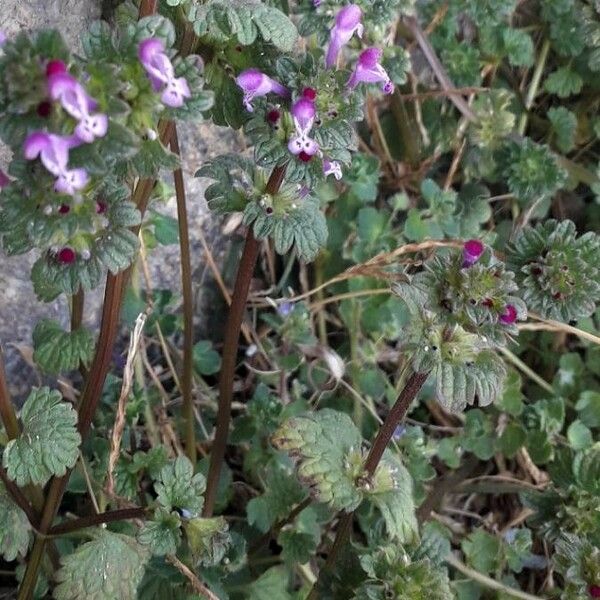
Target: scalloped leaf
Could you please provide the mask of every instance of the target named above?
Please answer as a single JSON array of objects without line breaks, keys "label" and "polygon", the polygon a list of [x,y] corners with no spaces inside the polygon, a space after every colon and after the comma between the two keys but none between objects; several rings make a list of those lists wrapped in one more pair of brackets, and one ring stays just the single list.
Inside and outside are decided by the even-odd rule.
[{"label": "scalloped leaf", "polygon": [[365,497],[376,505],[383,517],[389,536],[403,544],[411,544],[417,541],[419,537],[413,495],[413,482],[409,472],[396,457],[389,452],[386,452],[383,460],[374,474],[372,490],[368,490]]},{"label": "scalloped leaf", "polygon": [[77,421],[77,413],[70,404],[64,402],[60,393],[47,387],[33,389],[21,411],[22,431],[19,437],[10,441],[4,449],[3,464],[7,471],[8,477],[20,486],[30,484],[43,485],[53,476],[63,476],[68,469],[73,467],[77,461],[81,439],[76,427]]},{"label": "scalloped leaf", "polygon": [[137,589],[144,574],[146,564],[149,558],[149,552],[132,537],[104,530],[96,530],[93,540],[82,544],[73,553],[61,558],[62,566],[56,576],[58,584],[54,591],[54,599],[59,600],[78,600],[85,598],[92,600],[135,600],[137,596]]},{"label": "scalloped leaf", "polygon": [[15,504],[10,497],[3,484],[0,481],[0,553],[6,561],[10,562],[14,560],[19,556],[24,557],[27,553],[32,533],[32,529],[27,517],[20,507]]},{"label": "scalloped leaf", "polygon": [[310,413],[291,418],[276,431],[272,438],[272,443],[295,459],[298,476],[301,482],[308,487],[311,494],[317,501],[325,503],[337,510],[351,511],[358,507],[363,497],[362,490],[354,483],[362,470],[363,463],[361,450],[362,438],[359,431],[347,414],[329,409],[324,409],[316,413]]},{"label": "scalloped leaf", "polygon": [[33,333],[33,339],[34,351],[33,358],[38,367],[43,371],[47,373],[55,374],[76,369],[81,364],[88,366],[93,356],[94,346],[94,337],[90,331],[82,327],[74,331],[65,331],[58,322],[48,319],[43,319],[37,323]]},{"label": "scalloped leaf", "polygon": [[161,556],[167,554],[176,554],[181,538],[181,532],[180,530],[181,520],[178,514],[174,511],[170,513],[162,508],[158,508],[155,512],[152,520],[146,521],[136,537],[142,545],[149,546],[153,555]]},{"label": "scalloped leaf", "polygon": [[154,486],[158,495],[157,500],[167,511],[178,509],[192,516],[196,516],[201,512],[203,505],[203,495],[206,485],[205,477],[200,473],[194,474],[193,465],[186,456],[181,456],[162,468],[159,478]]},{"label": "scalloped leaf", "polygon": [[231,543],[231,538],[228,525],[224,518],[220,516],[213,518],[197,518],[186,521],[183,524],[190,549],[194,558],[195,564],[198,566],[210,567],[219,564],[225,555]]}]

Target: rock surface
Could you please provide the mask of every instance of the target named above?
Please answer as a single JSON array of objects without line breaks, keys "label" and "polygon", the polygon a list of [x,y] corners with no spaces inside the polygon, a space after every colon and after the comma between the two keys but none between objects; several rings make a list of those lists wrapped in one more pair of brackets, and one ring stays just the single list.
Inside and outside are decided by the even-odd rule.
[{"label": "rock surface", "polygon": [[[31,343],[31,334],[36,322],[45,317],[58,319],[66,326],[69,318],[68,307],[64,298],[48,304],[38,302],[33,292],[29,276],[30,268],[37,257],[32,254],[7,258],[0,249],[0,341],[4,349],[6,366],[11,392],[19,399],[25,397],[31,384],[36,382],[37,377],[26,359]],[[194,277],[197,300],[197,314],[203,314],[206,306],[204,287],[199,285],[204,279],[203,251],[199,235],[201,231],[218,256],[223,253],[223,244],[218,241],[219,224],[211,218],[204,196],[207,181],[193,178],[193,174],[206,159],[228,151],[236,151],[238,145],[234,133],[207,123],[179,125],[179,133],[186,184]],[[51,27],[59,29],[69,44],[76,48],[79,43],[79,34],[95,19],[100,18],[102,1],[98,0],[0,0],[0,28],[9,38],[23,30]],[[179,245],[157,247],[149,256],[150,276],[154,288],[170,288],[176,293],[180,291]],[[102,289],[97,289],[86,298],[86,322],[91,325],[96,325],[102,298]],[[174,197],[157,210],[176,217],[176,203]],[[10,152],[0,144],[0,168],[5,168],[10,159]]]}]

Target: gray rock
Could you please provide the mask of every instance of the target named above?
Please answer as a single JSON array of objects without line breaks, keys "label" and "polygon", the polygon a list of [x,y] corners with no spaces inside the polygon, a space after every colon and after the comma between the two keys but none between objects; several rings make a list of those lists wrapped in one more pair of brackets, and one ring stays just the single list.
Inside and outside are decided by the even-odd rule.
[{"label": "gray rock", "polygon": [[[59,319],[65,326],[70,318],[65,298],[49,304],[37,302],[28,274],[36,256],[31,254],[16,257],[0,256],[0,285],[3,292],[0,296],[0,341],[4,347],[7,372],[11,391],[18,399],[26,396],[30,385],[36,381],[36,375],[23,357],[31,343],[31,334],[36,322],[45,317]],[[211,294],[202,283],[210,279],[206,272],[199,234],[202,230],[210,246],[214,244],[217,257],[223,253],[223,242],[219,241],[219,223],[211,217],[204,196],[208,181],[193,178],[194,173],[206,159],[228,151],[239,150],[235,135],[230,131],[207,123],[178,125],[187,195],[193,267],[197,301],[196,309],[200,326],[207,308],[214,305]],[[0,29],[9,37],[23,30],[52,27],[61,31],[68,43],[77,48],[80,34],[93,20],[100,17],[102,3],[98,0],[1,0]],[[157,247],[150,253],[149,262],[152,287],[157,288],[170,288],[177,294],[180,290],[179,246]],[[97,324],[102,298],[102,288],[86,296],[86,324],[93,326]],[[164,206],[154,207],[159,211],[176,217],[176,201],[173,197]],[[5,169],[10,159],[9,149],[0,146],[0,168]]]}]

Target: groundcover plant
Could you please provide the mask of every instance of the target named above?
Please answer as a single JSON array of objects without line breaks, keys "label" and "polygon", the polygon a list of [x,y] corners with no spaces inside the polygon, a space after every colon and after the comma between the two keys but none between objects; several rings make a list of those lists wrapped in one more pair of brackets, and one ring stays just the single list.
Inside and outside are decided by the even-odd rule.
[{"label": "groundcover plant", "polygon": [[[128,0],[113,6],[109,22],[94,22],[81,41],[82,52],[69,48],[55,29],[0,36],[0,138],[12,151],[12,163],[0,176],[0,239],[5,258],[30,253],[33,291],[41,304],[66,295],[71,308],[70,328],[46,318],[34,326],[30,358],[45,385],[33,385],[24,403],[16,404],[0,361],[0,582],[9,597],[106,600],[223,599],[483,600],[600,598],[600,237],[600,4],[591,0],[222,0]],[[214,216],[229,215],[222,235],[232,241],[229,260],[219,260],[205,244],[204,257],[222,299],[213,339],[197,339],[190,240],[201,234],[188,226],[185,189],[177,132],[183,121],[204,120],[235,130],[247,150],[218,156],[198,166],[197,176],[209,180],[205,195]],[[157,245],[180,244],[181,287],[154,289],[139,279]],[[105,289],[98,328],[87,328],[90,292]],[[175,195],[178,219],[160,213],[161,204]]]}]

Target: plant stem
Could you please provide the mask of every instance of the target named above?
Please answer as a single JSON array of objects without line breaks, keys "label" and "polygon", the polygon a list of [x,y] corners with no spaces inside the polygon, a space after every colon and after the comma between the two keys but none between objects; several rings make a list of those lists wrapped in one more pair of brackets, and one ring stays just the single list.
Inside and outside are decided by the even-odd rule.
[{"label": "plant stem", "polygon": [[107,523],[124,520],[144,518],[148,511],[148,509],[141,507],[134,507],[109,511],[84,517],[61,523],[53,527],[49,530],[48,535],[55,536],[62,535],[85,528],[95,526],[103,523]]},{"label": "plant stem", "polygon": [[140,0],[139,11],[139,18],[141,18],[153,15],[157,11],[158,0]]},{"label": "plant stem", "polygon": [[520,135],[524,135],[527,126],[528,116],[528,112],[532,105],[537,94],[550,48],[550,42],[547,38],[543,43],[527,93],[524,106],[525,110],[523,114],[521,115],[518,126],[518,132]]},{"label": "plant stem", "polygon": [[9,478],[5,470],[1,464],[0,466],[0,478],[7,492],[16,505],[20,507],[27,517],[30,523],[33,527],[37,527],[38,519],[37,514],[30,504],[28,500],[18,486],[11,480]]},{"label": "plant stem", "polygon": [[445,559],[445,562],[474,581],[490,589],[502,592],[513,597],[525,600],[541,600],[541,597],[532,595],[510,587],[499,582],[465,565],[453,555],[449,554]]},{"label": "plant stem", "polygon": [[74,331],[80,328],[82,324],[84,309],[85,299],[84,290],[80,287],[78,291],[71,297],[71,331]]},{"label": "plant stem", "polygon": [[[210,464],[207,479],[203,516],[210,517],[213,512],[221,469],[224,458],[229,429],[233,386],[240,332],[245,310],[250,285],[260,248],[259,242],[254,236],[250,227],[247,233],[246,239],[235,282],[224,336],[223,349],[223,356],[219,384],[219,401],[214,441],[210,458]],[[265,192],[272,195],[278,192],[285,174],[286,165],[274,167],[266,186]]]},{"label": "plant stem", "polygon": [[16,438],[20,434],[20,429],[14,407],[12,403],[7,383],[4,365],[4,361],[2,348],[0,346],[0,417],[7,433],[9,440]]},{"label": "plant stem", "polygon": [[[397,426],[404,418],[412,402],[425,382],[429,373],[411,373],[397,400],[381,426],[373,443],[364,465],[364,472],[369,478],[373,476],[387,446],[390,441]],[[339,522],[335,539],[325,565],[319,574],[319,578],[313,587],[306,600],[316,600],[319,581],[323,572],[333,569],[340,550],[345,546],[350,535],[353,518],[353,512],[344,513]]]},{"label": "plant stem", "polygon": [[[180,380],[183,403],[186,454],[194,466],[197,458],[193,391],[192,387],[193,371],[193,300],[192,277],[188,219],[187,214],[185,188],[182,169],[178,168],[174,172],[174,178],[176,194],[179,235],[181,262],[181,271],[183,306],[183,365]],[[171,148],[175,154],[180,155],[180,151],[176,127],[171,137]]]}]

